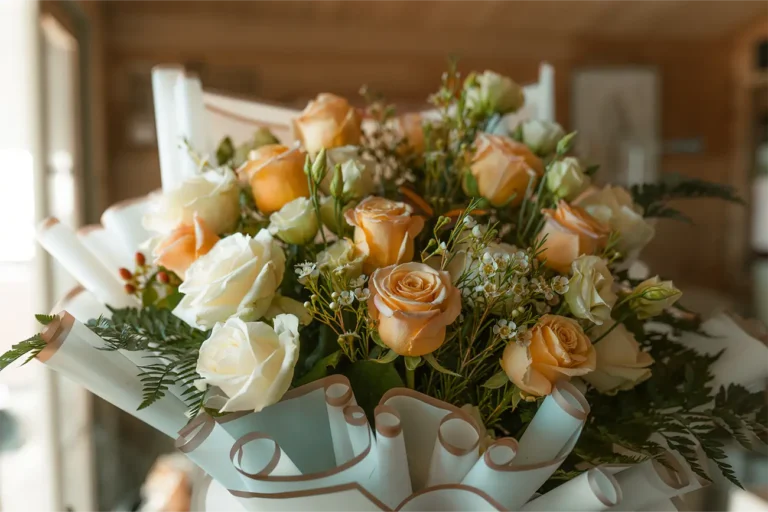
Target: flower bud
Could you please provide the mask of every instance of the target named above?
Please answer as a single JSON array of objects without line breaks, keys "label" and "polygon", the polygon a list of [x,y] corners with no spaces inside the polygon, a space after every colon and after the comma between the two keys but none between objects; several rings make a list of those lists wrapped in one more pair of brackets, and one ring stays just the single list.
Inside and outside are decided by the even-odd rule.
[{"label": "flower bud", "polygon": [[138,266],[144,266],[146,263],[146,259],[142,252],[136,252],[135,257],[135,261]]},{"label": "flower bud", "polygon": [[326,159],[326,151],[324,148],[320,150],[312,164],[311,168],[311,172],[312,178],[315,183],[320,183],[324,178],[327,172]]},{"label": "flower bud", "polygon": [[310,200],[304,197],[300,197],[291,201],[282,207],[279,211],[272,214],[270,218],[269,232],[289,244],[303,245],[311,241],[317,233],[319,226],[316,213]]},{"label": "flower bud", "polygon": [[135,292],[136,294],[136,288],[134,285],[130,284],[126,284],[124,287],[125,292],[130,295],[133,295]]},{"label": "flower bud", "polygon": [[682,295],[681,291],[675,288],[672,281],[660,281],[659,276],[654,277],[640,283],[631,294],[629,301],[630,306],[640,319],[644,319],[659,315],[665,309],[673,305]]},{"label": "flower bud", "polygon": [[578,160],[573,157],[567,157],[563,159],[555,162],[546,174],[546,184],[548,189],[556,196],[563,199],[572,199],[577,196],[587,188],[592,180],[584,173]]},{"label": "flower bud", "polygon": [[332,196],[339,199],[343,196],[344,188],[344,182],[341,165],[337,164],[334,169],[333,176],[330,187],[330,192]]},{"label": "flower bud", "polygon": [[522,142],[526,144],[535,154],[542,156],[549,155],[555,151],[558,142],[562,139],[565,134],[563,129],[559,124],[548,121],[535,119],[526,121],[520,125]]},{"label": "flower bud", "polygon": [[167,273],[163,271],[159,271],[157,275],[157,279],[160,283],[164,284],[168,284],[170,280],[170,279]]},{"label": "flower bud", "polygon": [[128,280],[132,279],[133,275],[132,274],[128,269],[124,268],[120,268],[118,271],[119,274],[122,279],[127,281]]},{"label": "flower bud", "polygon": [[517,110],[524,105],[524,93],[522,88],[509,78],[487,70],[472,80],[468,80],[466,84],[467,89],[467,104],[470,109],[477,112],[506,114]]}]

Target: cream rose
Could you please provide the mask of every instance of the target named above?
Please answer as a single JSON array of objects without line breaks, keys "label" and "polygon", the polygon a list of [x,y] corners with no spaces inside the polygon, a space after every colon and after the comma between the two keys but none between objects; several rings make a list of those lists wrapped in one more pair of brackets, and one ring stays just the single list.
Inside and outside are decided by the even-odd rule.
[{"label": "cream rose", "polygon": [[567,380],[575,376],[583,376],[594,370],[596,365],[596,354],[591,342],[575,320],[557,315],[543,315],[531,330],[530,346],[512,342],[508,344],[502,356],[501,366],[511,381],[524,392],[534,396],[544,396],[550,394],[555,383],[559,380]]},{"label": "cream rose", "polygon": [[289,244],[303,245],[311,242],[314,238],[318,231],[318,222],[317,215],[310,200],[304,197],[299,197],[286,204],[277,212],[270,215],[269,232]]},{"label": "cream rose", "polygon": [[613,394],[621,390],[631,389],[651,376],[650,366],[655,362],[649,353],[641,351],[640,346],[631,333],[621,324],[613,327],[613,323],[607,323],[595,330],[594,334],[590,333],[595,340],[607,332],[604,338],[594,344],[596,355],[596,370],[581,377],[596,388],[600,393]]},{"label": "cream rose", "polygon": [[614,279],[604,260],[596,256],[587,255],[577,258],[572,265],[572,276],[570,277],[568,290],[565,294],[565,299],[573,315],[578,318],[586,319],[598,325],[610,320],[611,316],[611,310],[617,300],[617,296],[613,289]]},{"label": "cream rose", "polygon": [[267,230],[263,229],[254,237],[237,233],[219,241],[210,252],[196,260],[187,271],[186,279],[178,289],[184,296],[173,313],[194,327],[202,329],[211,328],[216,322],[223,322],[234,315],[249,320],[261,318],[269,307],[282,280],[285,269],[285,254]]},{"label": "cream rose", "polygon": [[511,201],[513,205],[521,204],[530,180],[535,182],[545,172],[542,162],[524,145],[506,137],[482,133],[477,136],[475,143],[476,149],[470,167],[470,173],[477,187],[476,192],[465,177],[463,187],[466,194],[472,196],[478,194],[489,201],[495,207],[505,206]]},{"label": "cream rose", "polygon": [[349,199],[360,199],[371,194],[374,188],[374,162],[359,155],[357,146],[344,146],[326,151],[328,170],[320,185],[320,189],[326,194],[330,195],[335,166],[340,165],[343,184],[343,195]]},{"label": "cream rose", "polygon": [[591,194],[587,194],[578,200],[578,205],[584,208],[592,216],[609,225],[612,230],[617,231],[620,235],[617,245],[618,249],[628,255],[638,252],[655,236],[655,229],[643,216],[643,209],[634,202],[629,192],[625,188],[607,185],[603,188]]},{"label": "cream rose", "polygon": [[544,209],[543,212],[546,218],[545,224],[537,237],[539,241],[544,240],[537,258],[545,260],[547,266],[563,274],[568,274],[573,261],[580,256],[585,254],[590,255],[605,247],[610,231],[609,227],[580,208],[569,204],[564,201],[559,201],[556,210]]},{"label": "cream rose", "polygon": [[471,83],[467,89],[467,106],[474,111],[483,111],[503,114],[516,111],[525,103],[524,93],[522,87],[509,78],[492,71],[487,70],[475,77],[474,83]]},{"label": "cream rose", "polygon": [[439,348],[445,340],[447,326],[454,322],[461,311],[461,293],[451,282],[448,272],[436,270],[423,263],[412,262],[399,265],[394,265],[376,270],[371,277],[369,286],[370,296],[368,303],[369,312],[377,325],[378,332],[383,342],[398,354],[408,356],[419,356],[431,353]]},{"label": "cream rose", "polygon": [[355,227],[354,240],[358,252],[366,257],[362,269],[369,274],[375,269],[412,260],[414,253],[414,240],[424,227],[424,221],[422,217],[412,215],[412,209],[409,205],[379,197],[368,197],[355,207],[345,213],[346,222]]},{"label": "cream rose", "polygon": [[299,117],[294,120],[294,130],[297,138],[308,152],[314,154],[324,148],[328,149],[341,146],[359,144],[361,136],[361,119],[356,110],[344,98],[328,93],[322,93],[309,103]]},{"label": "cream rose", "polygon": [[573,157],[567,157],[554,163],[546,174],[546,186],[556,197],[570,200],[576,197],[589,187],[591,180],[589,176],[584,173],[578,160]]},{"label": "cream rose", "polygon": [[528,146],[532,151],[538,155],[544,156],[552,154],[555,150],[558,143],[565,135],[564,131],[558,123],[542,120],[534,119],[523,122],[520,128],[522,135],[522,142]]},{"label": "cream rose", "polygon": [[201,256],[208,253],[214,245],[218,242],[219,238],[196,213],[192,225],[182,225],[173,230],[168,236],[162,239],[153,251],[155,265],[162,266],[174,272],[183,279],[189,266]]},{"label": "cream rose", "polygon": [[671,307],[682,295],[681,291],[675,288],[672,281],[661,281],[657,275],[640,283],[633,291],[629,300],[629,304],[632,309],[640,319],[644,319],[659,315],[667,308]]},{"label": "cream rose", "polygon": [[341,273],[350,278],[355,278],[361,275],[364,256],[356,253],[355,249],[355,245],[349,238],[343,238],[331,244],[326,250],[320,252],[317,256],[317,264],[320,269]]},{"label": "cream rose", "polygon": [[217,234],[232,232],[240,216],[239,189],[236,177],[231,171],[224,169],[205,171],[185,181],[177,188],[168,192],[154,194],[148,211],[143,220],[144,228],[159,233],[169,233],[180,225],[192,225],[195,213]]},{"label": "cream rose", "polygon": [[207,384],[219,387],[230,398],[219,411],[226,412],[247,410],[257,412],[279,401],[290,387],[299,350],[298,320],[296,316],[282,314],[274,318],[273,327],[263,322],[246,322],[237,318],[230,318],[224,323],[216,323],[209,338],[201,345],[196,370]]}]

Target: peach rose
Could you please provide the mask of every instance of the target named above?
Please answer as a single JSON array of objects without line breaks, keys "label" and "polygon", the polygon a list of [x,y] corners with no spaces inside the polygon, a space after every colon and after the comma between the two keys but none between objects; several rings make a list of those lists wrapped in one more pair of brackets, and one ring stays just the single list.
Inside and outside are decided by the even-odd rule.
[{"label": "peach rose", "polygon": [[571,205],[561,200],[555,210],[547,209],[542,210],[547,220],[536,238],[540,240],[545,236],[547,237],[542,246],[542,250],[539,254],[539,259],[546,260],[545,265],[563,274],[568,274],[573,261],[580,256],[586,254],[590,255],[605,247],[610,231],[609,226],[589,215],[586,211],[579,207]]},{"label": "peach rose", "polygon": [[269,144],[251,152],[248,161],[239,169],[238,174],[249,182],[256,205],[261,212],[267,215],[280,210],[287,203],[297,198],[310,196],[307,178],[303,171],[306,154],[297,148],[291,148],[278,144]]},{"label": "peach rose", "polygon": [[417,113],[408,113],[397,117],[394,121],[394,126],[398,134],[404,138],[410,150],[417,154],[423,153],[425,149],[425,141],[422,116]]},{"label": "peach rose", "polygon": [[508,377],[518,388],[533,396],[544,396],[550,394],[555,383],[559,380],[570,380],[571,377],[584,375],[594,370],[596,366],[596,352],[590,340],[575,320],[557,315],[543,315],[531,330],[530,346],[513,342],[508,344],[502,356],[501,365]]},{"label": "peach rose", "polygon": [[182,224],[175,229],[155,247],[153,253],[155,257],[155,264],[162,266],[174,272],[183,279],[189,266],[201,256],[207,254],[220,239],[196,213],[192,225]]},{"label": "peach rose", "polygon": [[353,209],[346,211],[345,216],[347,223],[355,227],[354,234],[354,240],[357,252],[366,256],[363,266],[364,272],[368,274],[376,269],[412,260],[414,253],[414,240],[424,227],[424,221],[422,217],[412,215],[412,208],[407,204],[379,197],[371,196],[362,201]]},{"label": "peach rose", "polygon": [[294,129],[296,137],[302,144],[307,151],[313,154],[319,152],[323,147],[327,149],[347,145],[359,145],[361,136],[361,119],[356,110],[350,105],[346,99],[329,93],[321,93],[307,105],[298,118],[294,119]]},{"label": "peach rose", "polygon": [[368,303],[369,311],[374,320],[378,322],[378,331],[382,341],[396,353],[407,356],[421,356],[437,350],[445,341],[446,327],[455,321],[461,311],[461,298],[460,291],[452,285],[450,276],[447,272],[436,270],[423,263],[411,262],[399,265],[394,265],[376,270],[371,277],[369,288],[371,293]]},{"label": "peach rose", "polygon": [[[542,162],[527,146],[506,137],[480,133],[475,140],[476,150],[470,166],[470,172],[477,185],[477,193],[496,207],[503,206],[511,202],[514,206],[521,203],[531,178],[535,181],[544,174],[544,167]],[[464,191],[469,195],[475,195],[475,193],[464,179]]]}]

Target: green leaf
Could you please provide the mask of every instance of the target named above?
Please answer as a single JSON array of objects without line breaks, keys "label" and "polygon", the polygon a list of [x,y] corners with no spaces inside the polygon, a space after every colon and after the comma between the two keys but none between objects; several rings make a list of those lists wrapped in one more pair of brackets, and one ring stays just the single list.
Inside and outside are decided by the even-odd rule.
[{"label": "green leaf", "polygon": [[558,156],[563,156],[569,152],[573,144],[574,139],[578,132],[574,131],[564,136],[558,143],[556,148],[556,152]]},{"label": "green leaf", "polygon": [[489,389],[498,389],[510,382],[508,377],[505,372],[499,371],[487,380],[482,386],[483,387]]},{"label": "green leaf", "polygon": [[389,347],[385,344],[384,343],[380,336],[378,332],[379,331],[372,331],[371,333],[371,337],[376,344],[377,345],[382,348],[389,349]]},{"label": "green leaf", "polygon": [[366,412],[370,421],[373,417],[373,411],[383,396],[388,390],[399,387],[403,387],[403,383],[393,363],[385,364],[380,364],[369,361],[357,361],[343,369],[343,373],[349,380],[358,403]]},{"label": "green leaf", "polygon": [[480,197],[479,188],[476,178],[472,174],[471,172],[467,171],[463,174],[463,180],[464,190],[467,195],[471,197]]},{"label": "green leaf", "polygon": [[405,365],[408,370],[413,371],[422,363],[422,358],[419,356],[414,357],[412,356],[404,356]]},{"label": "green leaf", "polygon": [[159,296],[157,290],[150,284],[148,284],[143,291],[142,296],[142,305],[145,307],[153,305],[157,302]]},{"label": "green leaf", "polygon": [[156,306],[159,308],[173,310],[179,303],[184,296],[184,294],[177,291],[175,291],[157,302]]},{"label": "green leaf", "polygon": [[585,174],[589,176],[592,176],[596,174],[600,168],[600,165],[589,165],[585,170]]},{"label": "green leaf", "polygon": [[12,346],[11,349],[0,356],[0,371],[4,369],[17,360],[26,355],[27,359],[21,364],[25,364],[39,354],[47,345],[39,333],[29,338]]},{"label": "green leaf", "polygon": [[432,368],[441,373],[457,377],[461,377],[461,375],[457,373],[447,369],[440,365],[432,353],[426,355],[422,356],[423,358]]},{"label": "green leaf", "polygon": [[54,320],[58,318],[54,315],[35,314],[35,318],[41,325],[45,326],[49,324]]},{"label": "green leaf", "polygon": [[293,383],[293,387],[297,387],[324,378],[329,374],[328,369],[335,369],[341,360],[343,353],[339,350],[317,361],[311,369],[300,378]]},{"label": "green leaf", "polygon": [[514,386],[512,390],[511,397],[511,409],[512,411],[516,410],[517,407],[522,398],[522,395],[520,389],[515,386]]},{"label": "green leaf", "polygon": [[370,359],[370,361],[381,364],[386,364],[390,363],[395,360],[398,356],[398,354],[392,350],[387,351],[381,358],[375,359]]},{"label": "green leaf", "polygon": [[230,137],[226,137],[220,142],[216,152],[216,158],[218,166],[222,166],[226,164],[233,158],[235,153],[235,149],[232,141]]}]

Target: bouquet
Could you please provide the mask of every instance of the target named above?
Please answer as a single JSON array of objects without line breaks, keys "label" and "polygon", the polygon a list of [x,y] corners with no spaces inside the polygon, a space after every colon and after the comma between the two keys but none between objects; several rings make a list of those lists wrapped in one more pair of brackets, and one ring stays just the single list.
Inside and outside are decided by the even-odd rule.
[{"label": "bouquet", "polygon": [[269,508],[270,500],[293,499],[293,507],[479,509],[487,506],[515,510],[643,510],[708,483],[707,458],[737,485],[723,449],[723,440],[732,437],[747,447],[768,437],[764,397],[738,384],[714,383],[713,369],[722,353],[707,354],[679,341],[681,337],[706,337],[700,317],[679,305],[681,293],[670,281],[635,273],[639,252],[653,239],[657,219],[684,219],[670,201],[704,196],[739,202],[729,187],[674,176],[657,183],[631,186],[597,185],[599,168],[570,155],[575,136],[551,121],[525,120],[508,132],[506,118],[525,104],[521,86],[491,71],[462,78],[452,66],[431,98],[434,111],[400,115],[381,98],[363,90],[367,108],[361,111],[334,94],[319,94],[294,121],[296,143],[286,146],[264,129],[239,146],[226,137],[212,155],[201,154],[187,142],[184,150],[193,174],[175,187],[107,210],[100,226],[76,234],[53,219],[42,224],[38,239],[86,287],[60,305],[60,315],[38,315],[44,332],[18,344],[0,358],[0,370],[19,358],[40,360],[176,439],[180,448],[246,509]]}]

